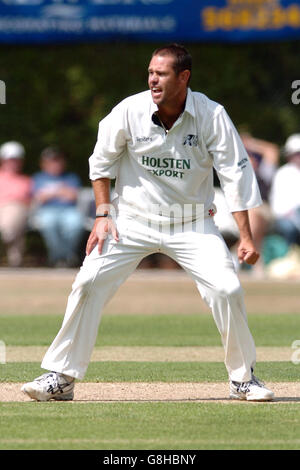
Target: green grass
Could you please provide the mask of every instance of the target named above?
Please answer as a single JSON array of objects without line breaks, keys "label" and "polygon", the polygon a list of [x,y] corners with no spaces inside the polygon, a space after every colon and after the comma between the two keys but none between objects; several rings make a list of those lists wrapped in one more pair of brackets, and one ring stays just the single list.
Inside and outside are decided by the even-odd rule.
[{"label": "green grass", "polygon": [[[83,381],[88,382],[205,382],[223,382],[228,380],[227,372],[223,363],[219,362],[92,362],[89,366],[85,377]],[[269,382],[294,382],[299,380],[300,366],[287,362],[284,361],[280,362],[262,362],[258,363],[255,371],[256,375]],[[30,363],[8,363],[0,366],[0,382],[24,382],[28,381],[44,372],[41,368],[39,363],[34,362]]]},{"label": "green grass", "polygon": [[[239,449],[300,449],[300,413],[299,402],[286,399],[286,403],[238,403],[229,401],[224,403],[208,402],[155,402],[57,403],[34,403],[29,401],[22,403],[0,403],[0,449],[24,450],[29,449],[82,450],[129,450],[134,449],[177,450],[192,449],[196,450]],[[221,346],[220,338],[211,314],[202,314],[142,315],[103,315],[96,346]],[[136,382],[222,382],[227,380],[227,373],[224,364],[219,362],[90,362],[84,382],[115,382],[119,381]],[[0,338],[9,346],[46,346],[50,344],[60,328],[63,316],[46,315],[12,316],[0,316]],[[300,321],[298,315],[285,313],[273,315],[259,314],[249,314],[249,324],[257,346],[290,347],[293,341],[300,338]],[[300,367],[288,362],[259,362],[255,373],[267,382],[295,382],[299,380]],[[43,372],[38,362],[0,364],[0,382],[23,382],[31,380]]]},{"label": "green grass", "polygon": [[111,449],[145,449],[170,449],[197,449],[299,449],[300,441],[300,408],[291,404],[241,403],[230,404],[202,403],[111,403],[104,404],[88,403],[27,403],[0,403],[1,424],[0,435],[0,449]]},{"label": "green grass", "polygon": [[[96,344],[98,346],[221,346],[219,334],[211,314],[159,315],[140,315],[122,315],[104,316],[101,323]],[[62,322],[62,316],[47,315],[39,316],[0,316],[0,338],[8,345],[49,345],[57,334]],[[264,315],[252,314],[249,318],[249,325],[257,346],[290,346],[295,339],[299,339],[300,331],[300,320],[299,315],[290,314]]]}]

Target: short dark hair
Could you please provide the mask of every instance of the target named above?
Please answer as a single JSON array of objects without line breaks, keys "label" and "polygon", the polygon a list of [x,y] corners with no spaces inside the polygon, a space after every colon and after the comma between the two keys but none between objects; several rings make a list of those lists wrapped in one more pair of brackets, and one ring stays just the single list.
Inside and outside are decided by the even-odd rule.
[{"label": "short dark hair", "polygon": [[177,75],[184,70],[189,70],[191,73],[192,67],[192,58],[190,54],[185,47],[177,43],[173,43],[168,45],[158,48],[152,53],[152,57],[159,55],[161,56],[170,55],[174,58],[174,62],[173,66],[174,70]]},{"label": "short dark hair", "polygon": [[66,158],[66,156],[63,150],[57,146],[49,146],[42,151],[40,157],[42,159],[61,159],[65,160]]}]

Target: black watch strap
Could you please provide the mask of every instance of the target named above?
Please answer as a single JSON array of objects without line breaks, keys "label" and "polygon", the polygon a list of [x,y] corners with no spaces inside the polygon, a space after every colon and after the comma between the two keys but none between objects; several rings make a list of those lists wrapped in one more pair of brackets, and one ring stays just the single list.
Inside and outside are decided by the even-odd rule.
[{"label": "black watch strap", "polygon": [[105,213],[103,214],[96,214],[95,218],[96,216],[96,218],[105,217],[111,218],[111,215],[109,213]]}]

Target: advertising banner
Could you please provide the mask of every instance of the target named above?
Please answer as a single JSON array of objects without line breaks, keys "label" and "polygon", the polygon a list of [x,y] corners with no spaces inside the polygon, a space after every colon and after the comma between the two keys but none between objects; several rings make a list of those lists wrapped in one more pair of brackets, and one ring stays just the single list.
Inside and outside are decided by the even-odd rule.
[{"label": "advertising banner", "polygon": [[300,38],[300,1],[286,0],[129,0],[0,0],[0,43],[49,43],[73,41],[102,41],[109,40],[166,41],[225,42],[264,41]]}]

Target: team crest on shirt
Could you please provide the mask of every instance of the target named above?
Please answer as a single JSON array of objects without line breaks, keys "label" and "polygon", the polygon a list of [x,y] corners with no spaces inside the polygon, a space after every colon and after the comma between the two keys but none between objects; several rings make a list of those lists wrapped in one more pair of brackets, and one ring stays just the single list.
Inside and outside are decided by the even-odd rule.
[{"label": "team crest on shirt", "polygon": [[191,146],[195,146],[194,147],[198,146],[198,137],[197,135],[189,134],[188,135],[184,137],[183,142],[184,147],[186,145],[193,147]]}]

